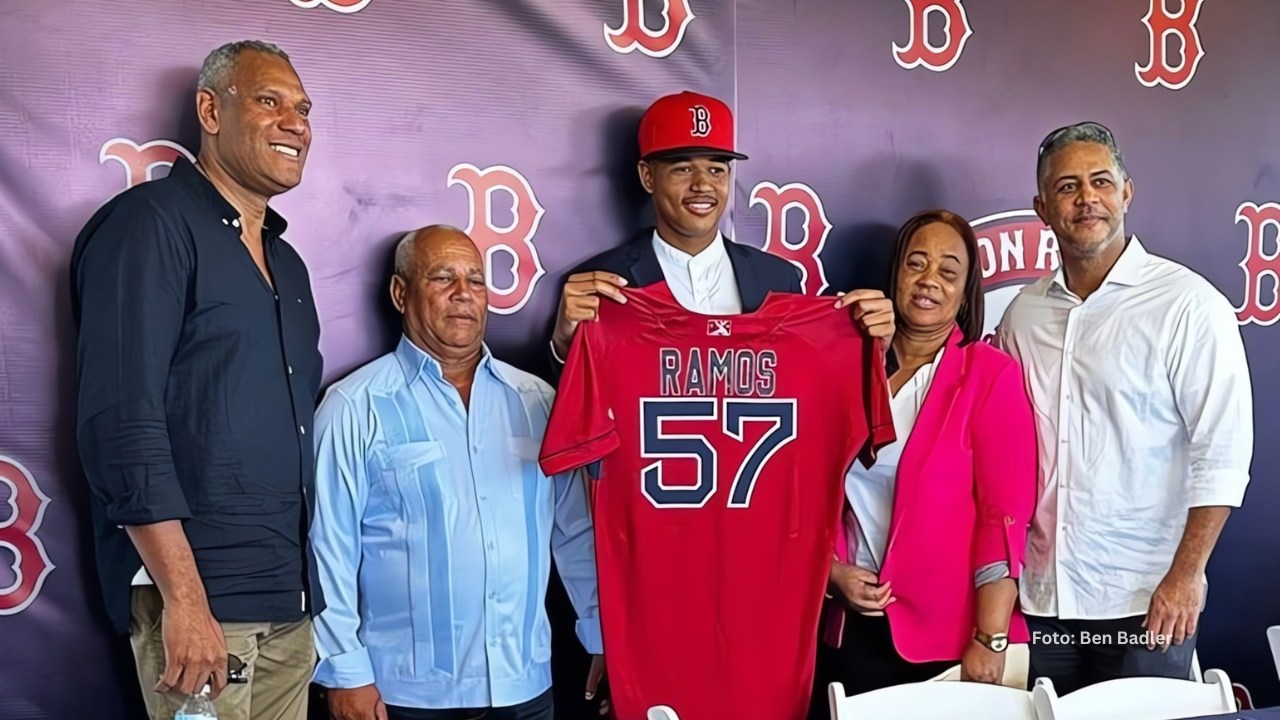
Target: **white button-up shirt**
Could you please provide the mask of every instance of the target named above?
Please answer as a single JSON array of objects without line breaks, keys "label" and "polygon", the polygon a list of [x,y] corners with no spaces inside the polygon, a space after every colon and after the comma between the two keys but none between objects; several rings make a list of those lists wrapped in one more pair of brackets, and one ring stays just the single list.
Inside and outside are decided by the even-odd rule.
[{"label": "white button-up shirt", "polygon": [[677,302],[686,309],[708,315],[731,315],[741,313],[742,307],[734,270],[722,235],[718,232],[716,239],[698,255],[690,255],[663,241],[655,230],[652,240],[654,250],[665,279]]},{"label": "white button-up shirt", "polygon": [[1230,302],[1205,279],[1182,265],[1147,253],[1134,236],[1100,287],[1083,301],[1068,289],[1062,269],[1022,290],[1010,305],[998,329],[999,343],[1022,363],[1036,413],[1040,494],[1029,534],[1025,569],[1020,583],[1021,607],[1028,614],[1073,619],[1109,619],[1145,614],[1155,588],[1169,570],[1191,507],[1240,505],[1248,483],[1253,441],[1251,382],[1236,316]]}]

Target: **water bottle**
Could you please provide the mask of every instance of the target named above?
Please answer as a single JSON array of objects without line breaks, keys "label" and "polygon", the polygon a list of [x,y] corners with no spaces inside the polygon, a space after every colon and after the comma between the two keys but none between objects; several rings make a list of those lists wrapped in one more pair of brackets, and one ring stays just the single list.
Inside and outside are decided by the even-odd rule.
[{"label": "water bottle", "polygon": [[210,686],[206,684],[199,694],[188,696],[175,715],[173,720],[216,720],[218,716],[215,705],[209,698]]}]

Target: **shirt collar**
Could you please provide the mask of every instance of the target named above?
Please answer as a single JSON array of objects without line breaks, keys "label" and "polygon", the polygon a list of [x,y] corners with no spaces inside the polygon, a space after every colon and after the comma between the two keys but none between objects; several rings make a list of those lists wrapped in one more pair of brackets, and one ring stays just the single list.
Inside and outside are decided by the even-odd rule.
[{"label": "shirt collar", "polygon": [[[1149,254],[1136,235],[1130,236],[1123,251],[1103,281],[1102,286],[1113,283],[1128,286],[1135,286],[1140,284],[1142,280],[1142,272],[1149,258]],[[1052,276],[1051,285],[1057,285],[1061,290],[1070,291],[1066,283],[1064,266],[1060,264],[1058,268]]]},{"label": "shirt collar", "polygon": [[1129,286],[1135,286],[1141,283],[1144,269],[1150,256],[1135,234],[1129,240],[1126,247],[1108,274],[1105,282],[1112,282]]},{"label": "shirt collar", "polygon": [[[411,385],[422,375],[427,375],[437,380],[443,380],[443,371],[439,361],[413,343],[403,332],[394,354],[404,374],[406,384]],[[477,373],[486,372],[505,384],[510,384],[493,361],[494,359],[490,350],[485,343],[482,347],[482,356],[477,369]]]},{"label": "shirt collar", "polygon": [[663,240],[655,229],[652,240],[655,251],[659,256],[686,268],[692,263],[705,268],[719,263],[727,259],[727,251],[722,233],[718,230],[716,237],[711,244],[696,256],[683,251]]},{"label": "shirt collar", "polygon": [[[168,175],[195,197],[209,204],[221,218],[224,225],[239,227],[240,214],[195,165],[184,156],[180,155],[174,162]],[[273,238],[282,235],[287,227],[285,219],[268,205],[264,217],[264,237]]]}]

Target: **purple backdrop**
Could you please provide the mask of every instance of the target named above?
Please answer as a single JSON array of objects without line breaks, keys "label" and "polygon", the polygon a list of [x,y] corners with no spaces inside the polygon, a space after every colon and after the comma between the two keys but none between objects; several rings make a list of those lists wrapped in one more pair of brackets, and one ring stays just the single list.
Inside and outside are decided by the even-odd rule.
[{"label": "purple backdrop", "polygon": [[385,283],[391,245],[400,233],[434,221],[466,226],[490,253],[493,311],[489,341],[498,354],[537,372],[563,272],[580,259],[623,241],[650,217],[635,177],[634,126],[644,106],[663,93],[689,88],[725,97],[739,112],[739,143],[752,159],[739,164],[728,228],[737,240],[790,257],[804,269],[809,293],[882,284],[888,243],[897,224],[919,208],[944,205],[980,223],[991,328],[1016,287],[1056,266],[1055,241],[1030,212],[1036,144],[1049,129],[1086,118],[1116,130],[1138,189],[1128,224],[1153,251],[1184,262],[1209,278],[1237,304],[1255,378],[1258,446],[1246,506],[1232,516],[1210,568],[1211,591],[1200,643],[1202,666],[1223,668],[1264,702],[1280,702],[1263,629],[1280,621],[1273,570],[1280,539],[1270,514],[1280,493],[1268,480],[1280,469],[1272,410],[1280,395],[1265,373],[1280,349],[1275,323],[1280,187],[1274,119],[1280,109],[1268,72],[1280,5],[1267,0],[1188,4],[1172,18],[1158,0],[1039,2],[780,0],[257,0],[135,0],[129,3],[64,0],[0,4],[0,639],[0,718],[123,717],[134,688],[128,656],[105,632],[88,540],[86,504],[72,437],[73,359],[66,268],[74,235],[98,205],[130,184],[162,175],[176,153],[197,148],[191,92],[203,54],[224,41],[252,37],[277,42],[290,53],[314,102],[314,142],[303,184],[274,203],[291,222],[289,236],[312,268],[329,380],[387,349],[395,331],[386,316]]}]

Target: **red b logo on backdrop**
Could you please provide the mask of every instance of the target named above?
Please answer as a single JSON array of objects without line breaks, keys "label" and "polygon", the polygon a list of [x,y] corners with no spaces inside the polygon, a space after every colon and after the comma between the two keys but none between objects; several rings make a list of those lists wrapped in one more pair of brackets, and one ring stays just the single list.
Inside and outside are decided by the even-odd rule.
[{"label": "red b logo on backdrop", "polygon": [[371,0],[290,0],[295,5],[302,8],[313,8],[317,6],[322,5],[330,9],[341,13],[348,14],[358,12],[368,5]]},{"label": "red b logo on backdrop", "polygon": [[[448,185],[462,184],[469,193],[469,221],[465,229],[485,257],[490,310],[500,314],[513,314],[522,308],[532,295],[537,282],[545,273],[532,240],[545,210],[538,202],[529,183],[518,171],[506,166],[494,166],[481,170],[467,162],[453,166],[448,175]],[[512,257],[512,283],[506,287],[496,287],[493,277],[493,255],[503,251]],[[508,193],[512,199],[511,211],[514,218],[509,226],[501,227],[493,219],[493,195],[499,192]]]},{"label": "red b logo on backdrop", "polygon": [[[1249,232],[1248,244],[1244,259],[1239,265],[1245,272],[1245,293],[1243,301],[1236,309],[1239,324],[1253,323],[1265,326],[1273,324],[1280,318],[1280,203],[1266,203],[1260,206],[1250,201],[1238,206],[1236,222],[1246,222]],[[1270,278],[1272,291],[1269,304],[1263,304],[1263,280]],[[1268,254],[1264,249],[1265,231],[1269,225],[1272,229],[1271,238],[1274,251]]]},{"label": "red b logo on backdrop", "polygon": [[[1176,15],[1170,15],[1165,8],[1166,0],[1150,0],[1150,9],[1142,21],[1149,31],[1149,61],[1145,67],[1135,64],[1136,77],[1144,86],[1151,87],[1159,85],[1175,90],[1185,87],[1191,80],[1204,53],[1195,24],[1204,0],[1180,0],[1183,9]],[[1166,51],[1166,40],[1168,35],[1177,35],[1181,44],[1181,63],[1175,67],[1170,64]]]},{"label": "red b logo on backdrop", "polygon": [[38,595],[47,576],[54,568],[37,533],[41,525],[45,509],[50,501],[28,471],[14,459],[0,455],[0,485],[7,486],[7,517],[0,519],[0,546],[13,554],[14,583],[7,587],[0,587],[0,616],[15,614],[25,609]]},{"label": "red b logo on backdrop", "polygon": [[126,174],[126,189],[152,179],[155,168],[162,166],[171,166],[179,156],[185,156],[190,162],[195,162],[195,157],[179,144],[165,140],[153,140],[140,146],[131,140],[123,138],[114,138],[104,143],[100,151],[100,163],[105,163],[108,159],[115,160],[124,166]]},{"label": "red b logo on backdrop", "polygon": [[[893,45],[895,61],[903,68],[910,69],[920,66],[938,72],[946,71],[958,60],[966,42],[973,32],[961,0],[905,0],[910,10],[910,27],[908,41],[905,46]],[[945,44],[939,47],[931,45],[928,38],[928,23],[930,15],[937,13],[943,17]]]},{"label": "red b logo on backdrop", "polygon": [[[801,292],[817,295],[828,287],[822,262],[819,257],[832,226],[827,218],[820,198],[812,188],[802,183],[791,183],[781,187],[769,182],[760,182],[751,191],[749,205],[763,204],[767,214],[766,234],[763,250],[787,259],[801,269]],[[794,242],[787,237],[786,214],[789,209],[798,209],[804,213],[803,237]]]},{"label": "red b logo on backdrop", "polygon": [[605,42],[615,51],[624,54],[637,50],[652,57],[665,57],[673,52],[679,45],[689,24],[695,18],[688,0],[664,0],[663,18],[665,26],[655,34],[645,25],[643,0],[622,0],[623,8],[622,24],[617,29],[604,25]]}]

